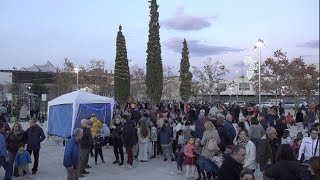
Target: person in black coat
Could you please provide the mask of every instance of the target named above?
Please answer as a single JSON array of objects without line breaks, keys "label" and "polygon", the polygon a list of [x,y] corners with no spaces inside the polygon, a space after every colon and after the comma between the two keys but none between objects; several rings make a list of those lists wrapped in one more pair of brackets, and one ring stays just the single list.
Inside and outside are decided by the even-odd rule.
[{"label": "person in black coat", "polygon": [[286,122],[286,120],[285,116],[281,116],[277,121],[275,127],[273,128],[275,128],[277,132],[277,136],[278,140],[280,140],[281,143],[281,139],[283,135],[284,130],[288,129]]},{"label": "person in black coat", "polygon": [[224,120],[222,119],[224,118],[218,118],[217,122],[216,123],[217,127],[216,128],[219,134],[220,140],[221,140],[219,145],[218,146],[222,152],[224,152],[226,148],[227,145],[231,145],[232,144],[232,140],[230,138],[226,129],[223,125]]},{"label": "person in black coat", "polygon": [[35,175],[38,169],[39,158],[40,144],[45,138],[45,136],[44,132],[42,128],[36,124],[36,120],[35,119],[31,119],[29,122],[30,126],[26,131],[25,135],[26,135],[27,150],[31,156],[32,152],[33,153],[34,159],[34,164],[32,170],[32,174]]},{"label": "person in black coat", "polygon": [[240,145],[236,145],[233,149],[231,155],[227,155],[222,165],[219,170],[218,175],[220,179],[221,180],[236,180],[240,179],[240,174],[243,168],[243,164],[245,159],[246,154],[246,150],[244,146]]},{"label": "person in black coat", "polygon": [[281,144],[280,147],[277,152],[276,159],[276,163],[271,166],[264,171],[264,175],[275,180],[293,180],[299,178],[297,177],[302,177],[303,172],[302,171],[303,168],[301,164],[297,161],[296,160],[294,153],[290,145],[286,144]]},{"label": "person in black coat", "polygon": [[127,115],[123,115],[121,120],[124,125],[123,124],[122,133],[122,139],[124,147],[126,147],[126,150],[128,158],[127,164],[131,167],[133,163],[133,149],[132,151],[133,146],[135,146],[137,142],[137,133],[134,122],[130,120],[128,116]]},{"label": "person in black coat", "polygon": [[[120,117],[116,117],[111,127],[112,131],[111,137],[112,139],[114,149],[114,153],[116,160],[112,163],[115,164],[119,164],[119,166],[122,166],[123,164],[124,158],[123,147],[123,143],[121,138],[123,125],[120,120]],[[120,162],[119,159],[119,153],[120,155]]]},{"label": "person in black coat", "polygon": [[[9,153],[9,157],[11,169],[13,168],[14,159],[17,152],[20,144],[25,144],[26,142],[26,136],[25,132],[22,128],[22,127],[20,123],[14,123],[13,128],[12,126],[12,131],[9,132],[7,137],[6,140],[7,145],[7,149]],[[14,168],[14,176],[19,176],[18,172],[18,168]]]}]

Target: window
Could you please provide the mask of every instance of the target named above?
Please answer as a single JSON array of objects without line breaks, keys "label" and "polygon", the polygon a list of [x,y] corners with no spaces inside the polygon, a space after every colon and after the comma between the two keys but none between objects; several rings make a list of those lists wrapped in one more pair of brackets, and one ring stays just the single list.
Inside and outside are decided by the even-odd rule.
[{"label": "window", "polygon": [[250,83],[239,83],[239,91],[250,91]]}]

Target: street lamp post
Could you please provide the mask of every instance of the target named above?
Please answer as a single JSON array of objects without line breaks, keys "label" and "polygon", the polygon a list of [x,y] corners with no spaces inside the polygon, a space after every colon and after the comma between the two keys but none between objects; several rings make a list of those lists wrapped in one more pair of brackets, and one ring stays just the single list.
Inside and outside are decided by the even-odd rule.
[{"label": "street lamp post", "polygon": [[77,75],[77,80],[76,89],[79,90],[79,68],[75,67],[77,68],[74,68],[74,70]]},{"label": "street lamp post", "polygon": [[259,87],[258,86],[259,96],[258,94],[259,98],[259,108],[261,113],[261,50],[263,46],[264,48],[264,41],[260,39],[259,38],[254,47],[254,50],[257,50],[258,49],[259,54],[258,69],[258,85]]},{"label": "street lamp post", "polygon": [[236,77],[237,89],[236,94],[236,98],[238,104],[239,99],[239,95],[238,97],[239,92],[239,88],[238,75],[238,71],[236,71],[237,76]]}]

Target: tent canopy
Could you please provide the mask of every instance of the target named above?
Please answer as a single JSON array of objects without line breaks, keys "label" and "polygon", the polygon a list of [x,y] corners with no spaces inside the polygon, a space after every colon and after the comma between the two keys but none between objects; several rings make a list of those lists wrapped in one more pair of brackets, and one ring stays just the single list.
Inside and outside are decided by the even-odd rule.
[{"label": "tent canopy", "polygon": [[48,102],[48,106],[58,105],[63,104],[71,104],[76,102],[77,101],[81,101],[79,102],[87,104],[92,103],[114,103],[114,100],[111,98],[106,97],[93,94],[83,91],[79,90],[69,93],[65,94],[54,99]]},{"label": "tent canopy", "polygon": [[108,125],[110,124],[113,112],[114,100],[111,98],[106,97],[93,94],[83,91],[78,90],[74,92],[68,93],[54,99],[48,102],[48,134],[63,137],[70,137],[74,129],[80,127],[80,120],[86,118],[93,113],[96,113],[97,118],[101,120]]}]

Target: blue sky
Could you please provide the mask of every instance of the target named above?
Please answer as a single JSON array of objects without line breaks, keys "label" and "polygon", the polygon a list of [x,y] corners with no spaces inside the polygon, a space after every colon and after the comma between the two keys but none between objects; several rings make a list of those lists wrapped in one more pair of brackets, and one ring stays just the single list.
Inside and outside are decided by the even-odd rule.
[{"label": "blue sky", "polygon": [[[233,73],[237,70],[241,71],[239,64],[247,56],[258,57],[252,51],[253,45],[258,38],[262,38],[266,44],[261,57],[266,58],[272,56],[274,51],[281,48],[288,53],[289,58],[303,56],[307,63],[319,63],[319,0],[246,0],[242,1],[234,0],[215,1],[211,0],[158,0],[161,26],[160,35],[162,46],[162,57],[164,66],[170,65],[178,69],[181,57],[182,39],[186,38],[189,43],[191,56],[190,61],[191,65],[201,66],[208,57],[222,61]],[[29,0],[25,1],[11,0],[0,0],[0,69],[8,69],[32,66],[34,64],[45,64],[47,60],[51,61],[54,65],[61,66],[66,56],[79,65],[87,65],[90,59],[105,59],[106,68],[112,70],[114,66],[116,34],[121,23],[127,44],[128,58],[141,67],[145,67],[147,42],[148,38],[149,4],[147,0],[45,0]]]}]

